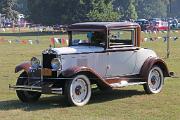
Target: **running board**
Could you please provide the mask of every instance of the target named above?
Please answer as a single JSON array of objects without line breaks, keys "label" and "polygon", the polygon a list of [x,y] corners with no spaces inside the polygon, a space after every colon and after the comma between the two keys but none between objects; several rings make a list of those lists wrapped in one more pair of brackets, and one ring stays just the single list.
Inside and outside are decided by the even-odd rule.
[{"label": "running board", "polygon": [[26,91],[39,92],[45,94],[62,94],[63,93],[62,88],[57,88],[45,87],[31,86],[17,85],[18,86],[14,85],[14,86],[9,85],[9,89],[17,90]]},{"label": "running board", "polygon": [[114,83],[110,84],[113,88],[122,87],[131,86],[135,85],[139,85],[146,84],[146,82],[129,82],[129,83],[126,81],[122,81],[118,83]]}]

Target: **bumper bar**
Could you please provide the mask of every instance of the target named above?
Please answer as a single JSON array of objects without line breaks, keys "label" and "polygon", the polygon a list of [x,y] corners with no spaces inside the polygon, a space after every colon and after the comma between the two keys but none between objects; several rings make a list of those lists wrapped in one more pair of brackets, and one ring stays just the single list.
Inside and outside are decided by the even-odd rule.
[{"label": "bumper bar", "polygon": [[43,94],[62,94],[63,93],[62,88],[53,88],[45,86],[43,87],[35,86],[31,86],[19,85],[15,86],[17,85],[9,85],[9,89],[18,90],[26,91],[39,92]]}]

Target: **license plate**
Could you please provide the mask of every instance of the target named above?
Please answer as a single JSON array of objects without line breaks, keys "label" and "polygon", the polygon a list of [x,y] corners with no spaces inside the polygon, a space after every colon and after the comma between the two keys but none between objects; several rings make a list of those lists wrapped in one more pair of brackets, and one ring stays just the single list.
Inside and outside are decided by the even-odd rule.
[{"label": "license plate", "polygon": [[52,70],[47,68],[43,68],[42,71],[42,75],[45,76],[52,76]]}]

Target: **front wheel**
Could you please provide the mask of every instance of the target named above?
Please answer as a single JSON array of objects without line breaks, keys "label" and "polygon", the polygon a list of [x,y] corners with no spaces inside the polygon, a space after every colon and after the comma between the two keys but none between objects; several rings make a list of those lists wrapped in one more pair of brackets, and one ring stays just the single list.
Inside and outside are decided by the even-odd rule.
[{"label": "front wheel", "polygon": [[[37,92],[25,91],[21,90],[17,90],[16,92],[19,99],[23,102],[29,103],[30,102],[35,102],[40,98],[41,94],[42,93]],[[17,80],[16,86],[17,85],[28,85],[28,78],[26,77],[28,77],[26,72],[23,72],[19,77]]]},{"label": "front wheel", "polygon": [[144,84],[144,89],[146,93],[150,94],[154,94],[159,93],[162,89],[164,81],[164,78],[163,73],[160,67],[158,66],[153,66],[148,73],[148,76],[146,76],[147,82],[148,83]]},{"label": "front wheel", "polygon": [[73,79],[66,82],[65,93],[65,95],[68,101],[71,105],[82,106],[86,104],[87,104],[90,99],[91,95],[91,86],[90,81],[88,77],[84,75],[76,75]]}]

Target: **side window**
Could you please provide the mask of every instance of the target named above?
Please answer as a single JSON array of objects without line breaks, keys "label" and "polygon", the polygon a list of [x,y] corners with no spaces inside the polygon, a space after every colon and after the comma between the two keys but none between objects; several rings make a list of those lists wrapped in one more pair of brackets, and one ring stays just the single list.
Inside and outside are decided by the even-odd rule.
[{"label": "side window", "polygon": [[118,30],[110,30],[109,35],[109,46],[110,48],[117,47],[132,46],[134,45],[134,40],[135,34],[134,36],[135,32],[134,29],[120,29]]}]

